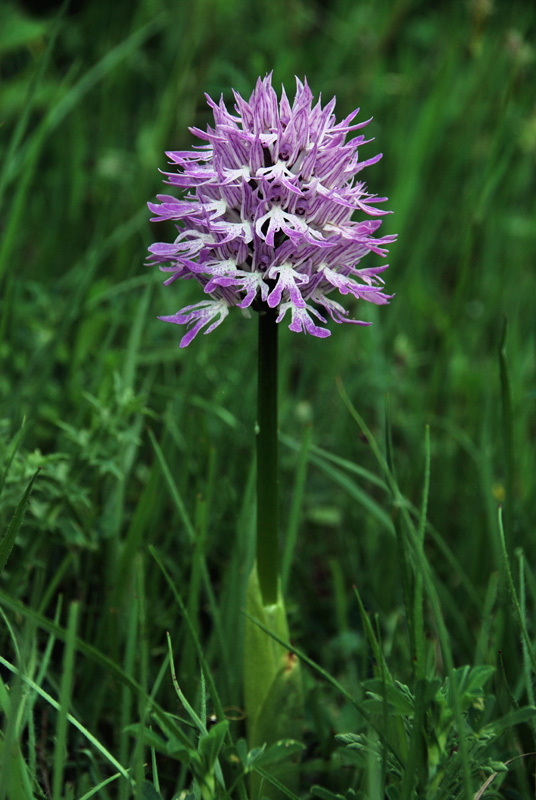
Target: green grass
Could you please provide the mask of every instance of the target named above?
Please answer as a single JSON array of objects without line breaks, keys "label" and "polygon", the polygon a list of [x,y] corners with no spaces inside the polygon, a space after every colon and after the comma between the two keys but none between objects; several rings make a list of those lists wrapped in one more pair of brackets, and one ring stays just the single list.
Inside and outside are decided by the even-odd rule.
[{"label": "green grass", "polygon": [[0,800],[114,798],[247,797],[248,772],[268,769],[293,748],[249,754],[243,739],[241,657],[246,582],[254,553],[255,324],[236,315],[183,351],[175,328],[155,320],[200,298],[192,284],[162,288],[160,274],[143,266],[147,246],[164,232],[151,230],[145,203],[160,191],[165,150],[190,147],[189,126],[209,123],[203,92],[228,98],[232,86],[247,96],[258,76],[273,69],[275,85],[305,74],[315,95],[336,96],[340,116],[360,105],[383,161],[367,170],[370,190],[390,197],[385,233],[398,232],[385,282],[396,296],[389,307],[359,309],[372,328],[338,327],[324,342],[281,330],[280,427],[282,562],[292,647],[303,658],[305,713],[300,796],[328,798],[532,798],[536,717],[534,706],[536,589],[534,529],[536,346],[534,322],[536,227],[535,13],[530,3],[331,2],[216,0],[144,0],[136,4],[89,3],[36,19],[9,1],[0,10],[0,363],[0,608]]}]

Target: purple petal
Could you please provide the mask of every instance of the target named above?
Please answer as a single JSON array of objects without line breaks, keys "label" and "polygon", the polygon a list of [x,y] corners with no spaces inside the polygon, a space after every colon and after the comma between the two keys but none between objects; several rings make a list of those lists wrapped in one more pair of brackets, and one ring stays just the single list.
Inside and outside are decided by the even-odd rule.
[{"label": "purple petal", "polygon": [[171,171],[163,173],[166,183],[179,195],[161,194],[148,205],[154,222],[175,221],[177,232],[175,242],[151,244],[147,262],[170,274],[164,284],[175,284],[180,278],[197,280],[208,299],[163,319],[188,326],[180,346],[187,346],[202,329],[206,334],[222,323],[232,305],[245,309],[260,302],[278,310],[278,322],[291,310],[290,330],[325,338],[330,332],[316,322],[327,322],[310,302],[324,309],[335,323],[369,324],[348,318],[348,311],[333,298],[348,295],[377,304],[387,304],[392,296],[384,292],[382,275],[388,265],[360,268],[360,261],[371,251],[383,259],[396,236],[377,236],[382,216],[390,212],[377,207],[387,199],[371,193],[360,177],[362,171],[380,161],[381,153],[362,160],[362,150],[371,140],[361,133],[346,139],[371,121],[356,122],[357,110],[338,122],[334,114],[335,97],[323,106],[321,96],[313,106],[313,97],[306,80],[297,79],[294,99],[290,101],[283,87],[278,101],[271,74],[259,79],[247,101],[234,91],[234,108],[228,110],[222,96],[218,101],[206,96],[215,122],[205,130],[189,128],[201,143],[190,150],[166,152]]}]

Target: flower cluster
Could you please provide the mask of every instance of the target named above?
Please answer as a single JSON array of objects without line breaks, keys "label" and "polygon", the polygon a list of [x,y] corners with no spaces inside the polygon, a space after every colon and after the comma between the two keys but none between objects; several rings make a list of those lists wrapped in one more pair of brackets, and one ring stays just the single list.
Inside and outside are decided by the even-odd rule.
[{"label": "flower cluster", "polygon": [[[335,97],[323,109],[320,100],[314,105],[308,84],[297,79],[297,93],[291,106],[283,87],[279,102],[269,75],[259,81],[248,103],[235,91],[235,114],[228,111],[222,98],[218,104],[206,96],[214,114],[214,128],[189,130],[205,143],[192,150],[166,153],[176,171],[165,174],[170,184],[185,192],[180,200],[170,195],[158,195],[159,204],[148,203],[155,220],[181,221],[175,242],[152,244],[148,260],[170,274],[166,285],[180,278],[193,278],[202,286],[207,299],[160,319],[189,326],[180,346],[187,346],[203,327],[208,334],[223,321],[232,305],[244,310],[276,309],[278,323],[290,312],[290,330],[326,338],[330,331],[317,323],[326,323],[326,314],[336,322],[371,324],[348,318],[348,311],[331,296],[335,291],[377,304],[386,304],[391,297],[381,291],[383,281],[380,276],[388,265],[358,269],[359,261],[370,251],[384,257],[395,236],[373,237],[382,222],[376,218],[388,212],[376,207],[387,199],[371,195],[356,175],[381,158],[381,154],[360,162],[357,150],[366,142],[363,134],[346,141],[347,134],[362,128],[371,120],[351,125],[359,110],[337,124],[334,114]],[[357,210],[365,219],[351,220]]]}]

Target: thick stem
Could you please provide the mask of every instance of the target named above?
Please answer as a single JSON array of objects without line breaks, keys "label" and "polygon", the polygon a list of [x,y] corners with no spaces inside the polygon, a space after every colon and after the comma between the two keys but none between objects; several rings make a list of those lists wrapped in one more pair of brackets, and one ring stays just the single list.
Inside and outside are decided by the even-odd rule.
[{"label": "thick stem", "polygon": [[276,313],[271,309],[267,309],[259,314],[258,366],[257,433],[256,439],[257,449],[257,569],[263,604],[267,606],[277,603],[278,593],[279,563],[279,521],[278,464],[277,395],[277,334]]}]

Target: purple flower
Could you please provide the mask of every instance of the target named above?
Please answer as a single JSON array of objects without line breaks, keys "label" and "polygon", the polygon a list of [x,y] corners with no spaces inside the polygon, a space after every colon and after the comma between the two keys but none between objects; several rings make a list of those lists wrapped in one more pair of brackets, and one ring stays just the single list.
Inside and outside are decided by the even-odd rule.
[{"label": "purple flower", "polygon": [[[170,220],[180,222],[175,242],[151,245],[149,260],[170,274],[165,286],[180,278],[194,278],[203,288],[207,298],[162,320],[189,326],[180,347],[187,346],[202,328],[208,334],[223,321],[232,305],[249,314],[249,310],[278,309],[277,323],[290,315],[290,330],[327,338],[331,332],[315,322],[326,323],[326,313],[336,322],[368,323],[348,318],[348,311],[330,296],[336,291],[377,304],[386,304],[391,297],[382,291],[383,281],[380,275],[388,265],[359,270],[359,262],[370,250],[383,258],[395,236],[373,237],[382,222],[377,218],[389,212],[376,207],[387,199],[370,194],[358,176],[361,171],[381,158],[381,154],[360,162],[358,148],[367,142],[362,134],[346,141],[346,135],[364,127],[371,120],[351,125],[359,110],[337,124],[334,114],[335,97],[323,109],[320,100],[315,105],[308,84],[297,79],[297,91],[292,107],[283,88],[279,102],[269,75],[259,81],[248,103],[236,91],[234,113],[228,111],[222,98],[218,105],[206,95],[214,114],[214,128],[189,130],[206,143],[193,150],[166,153],[176,171],[166,173],[168,185],[177,186],[183,197],[158,195],[159,204],[149,203],[153,221]],[[366,218],[351,219],[355,211]]]}]

